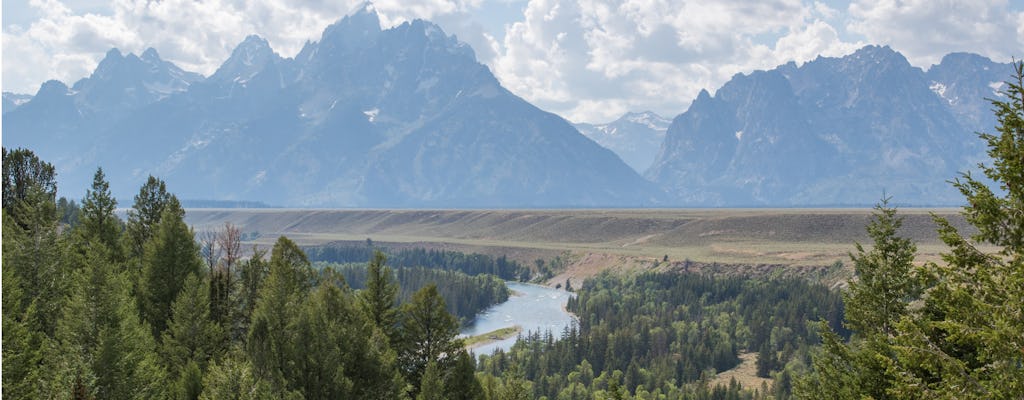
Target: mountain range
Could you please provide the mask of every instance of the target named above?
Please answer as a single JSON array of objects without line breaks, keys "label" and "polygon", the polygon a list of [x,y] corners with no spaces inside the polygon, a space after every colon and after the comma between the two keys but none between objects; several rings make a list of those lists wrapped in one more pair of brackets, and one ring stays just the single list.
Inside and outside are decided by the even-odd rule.
[{"label": "mountain range", "polygon": [[31,100],[3,114],[5,147],[27,146],[57,166],[61,184],[84,190],[97,166],[103,167],[117,197],[128,198],[150,174],[163,178],[179,197],[224,200],[254,200],[285,206],[428,207],[639,206],[662,202],[661,192],[613,154],[582,135],[565,119],[537,108],[503,88],[487,67],[477,62],[473,50],[428,21],[416,20],[382,31],[377,13],[368,5],[325,29],[319,42],[308,42],[294,58],[282,58],[260,37],[250,36],[235,48],[230,57],[209,78],[185,72],[162,60],[151,48],[138,57],[111,50],[92,75],[69,88],[57,81],[46,82]]},{"label": "mountain range", "polygon": [[958,205],[963,197],[947,182],[986,158],[975,132],[993,129],[995,121],[986,98],[996,98],[1012,67],[973,54],[951,53],[926,71],[911,65],[904,56],[888,47],[867,46],[850,55],[837,58],[819,58],[799,66],[792,62],[767,71],[736,75],[713,95],[703,90],[685,112],[674,118],[656,160],[644,176],[669,191],[677,203],[704,206],[815,206],[870,205],[890,195],[896,203],[922,205]]},{"label": "mountain range", "polygon": [[149,175],[160,176],[179,197],[226,201],[252,200],[274,205],[301,207],[532,207],[759,206],[870,205],[886,195],[905,205],[958,205],[961,197],[946,181],[986,158],[975,131],[991,130],[995,122],[985,97],[996,96],[1011,67],[974,54],[952,53],[926,71],[911,65],[903,56],[889,47],[867,46],[850,55],[782,65],[772,70],[736,75],[713,94],[702,90],[688,109],[670,121],[650,112],[630,113],[611,123],[574,125],[511,94],[476,57],[472,49],[430,22],[416,20],[385,30],[369,5],[327,27],[318,42],[308,42],[296,56],[284,59],[260,36],[248,36],[210,77],[182,70],[149,49],[138,56],[112,49],[90,76],[71,85],[49,80],[32,96],[3,93],[4,147],[27,147],[57,166],[62,195],[79,197],[87,187],[97,166],[103,167],[116,197],[129,199]]}]

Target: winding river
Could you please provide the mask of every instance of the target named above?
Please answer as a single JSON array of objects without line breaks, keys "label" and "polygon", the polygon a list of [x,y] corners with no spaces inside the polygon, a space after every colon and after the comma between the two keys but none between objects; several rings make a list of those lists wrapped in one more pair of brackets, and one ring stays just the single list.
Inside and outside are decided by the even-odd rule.
[{"label": "winding river", "polygon": [[[514,292],[506,302],[494,306],[478,314],[472,325],[462,330],[464,336],[473,336],[508,327],[521,326],[523,335],[529,331],[536,332],[552,331],[559,338],[564,330],[574,321],[575,316],[565,310],[565,306],[572,293],[543,286],[516,282],[506,282],[507,287]],[[507,339],[497,341],[475,347],[473,351],[476,355],[489,354],[499,348],[507,350],[516,342],[517,337],[513,336]]]}]

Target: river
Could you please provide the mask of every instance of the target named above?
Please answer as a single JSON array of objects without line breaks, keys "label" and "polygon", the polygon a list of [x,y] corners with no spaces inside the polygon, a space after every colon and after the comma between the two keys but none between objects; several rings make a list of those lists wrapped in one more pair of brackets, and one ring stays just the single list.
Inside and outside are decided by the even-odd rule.
[{"label": "river", "polygon": [[[464,336],[473,336],[508,327],[521,326],[523,335],[529,331],[538,332],[552,331],[559,338],[565,329],[574,321],[575,316],[565,310],[565,306],[572,293],[543,286],[516,282],[506,282],[507,287],[514,292],[506,302],[494,306],[478,314],[472,325],[462,330]],[[499,348],[507,350],[516,342],[517,336],[497,341],[476,347],[472,350],[476,355],[489,354]]]}]

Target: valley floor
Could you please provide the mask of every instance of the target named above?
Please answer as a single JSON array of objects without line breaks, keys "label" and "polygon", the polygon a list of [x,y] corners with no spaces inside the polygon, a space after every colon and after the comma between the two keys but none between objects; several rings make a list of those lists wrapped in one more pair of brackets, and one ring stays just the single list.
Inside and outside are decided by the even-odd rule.
[{"label": "valley floor", "polygon": [[[855,242],[870,243],[864,229],[871,215],[871,209],[592,209],[570,210],[353,210],[328,209],[189,209],[185,220],[198,231],[215,229],[228,222],[240,227],[246,239],[255,244],[269,245],[283,234],[303,245],[318,245],[333,242],[364,242],[368,239],[394,247],[427,247],[506,256],[528,264],[538,258],[549,260],[559,255],[568,260],[567,268],[548,282],[555,284],[570,279],[575,283],[608,269],[688,270],[721,273],[786,274],[817,274],[826,281],[841,277],[830,267],[837,261],[847,262]],[[956,209],[912,209],[899,210],[905,219],[901,234],[914,240],[918,246],[918,262],[937,260],[946,247],[938,240],[931,214],[949,218],[955,226],[965,230],[966,224]]]}]

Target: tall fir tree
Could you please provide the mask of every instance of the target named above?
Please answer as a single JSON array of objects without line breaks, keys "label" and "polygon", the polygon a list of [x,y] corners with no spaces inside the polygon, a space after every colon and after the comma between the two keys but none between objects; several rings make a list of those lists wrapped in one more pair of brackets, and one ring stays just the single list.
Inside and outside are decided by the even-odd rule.
[{"label": "tall fir tree", "polygon": [[294,242],[283,236],[278,239],[273,248],[269,268],[269,273],[260,289],[253,314],[246,345],[257,377],[269,381],[275,392],[285,393],[288,383],[285,375],[290,367],[289,362],[293,332],[289,327],[293,314],[298,308],[311,289],[313,272],[310,264],[305,255]]},{"label": "tall fir tree", "polygon": [[444,375],[451,370],[460,353],[464,352],[462,340],[457,338],[459,332],[457,319],[447,311],[445,301],[437,291],[436,285],[430,284],[414,293],[410,301],[401,307],[400,330],[399,359],[407,380],[413,386],[410,395],[414,398],[419,392],[419,385],[428,363],[436,362]]},{"label": "tall fir tree", "polygon": [[367,276],[366,287],[360,291],[360,304],[364,311],[378,328],[393,342],[395,341],[395,330],[397,322],[398,308],[397,303],[398,287],[391,269],[386,266],[386,256],[379,250],[375,250],[373,256],[367,267]]},{"label": "tall fir tree", "polygon": [[154,337],[158,338],[166,328],[171,315],[171,306],[184,286],[185,280],[190,274],[197,275],[202,272],[202,264],[192,231],[184,222],[184,212],[177,200],[172,197],[163,212],[153,237],[146,243],[143,258],[143,270],[140,278],[138,294],[139,307],[146,322],[151,325]]},{"label": "tall fir tree", "polygon": [[118,264],[124,262],[124,253],[121,241],[122,223],[115,213],[117,202],[113,197],[110,191],[109,184],[106,180],[102,168],[98,168],[94,176],[92,185],[82,202],[80,218],[80,224],[75,231],[86,237],[79,242],[87,242],[93,238],[106,247],[111,260]]},{"label": "tall fir tree", "polygon": [[223,333],[221,326],[210,319],[210,305],[206,283],[202,276],[188,275],[181,291],[172,305],[172,317],[162,340],[164,362],[173,379],[180,377],[184,368],[194,363],[201,371],[205,370],[210,359],[222,351]]},{"label": "tall fir tree", "polygon": [[125,230],[125,247],[129,258],[141,259],[145,245],[153,235],[164,209],[174,196],[167,191],[165,182],[153,176],[149,176],[146,183],[140,188],[139,193],[135,195],[133,205],[127,212],[127,220]]}]

